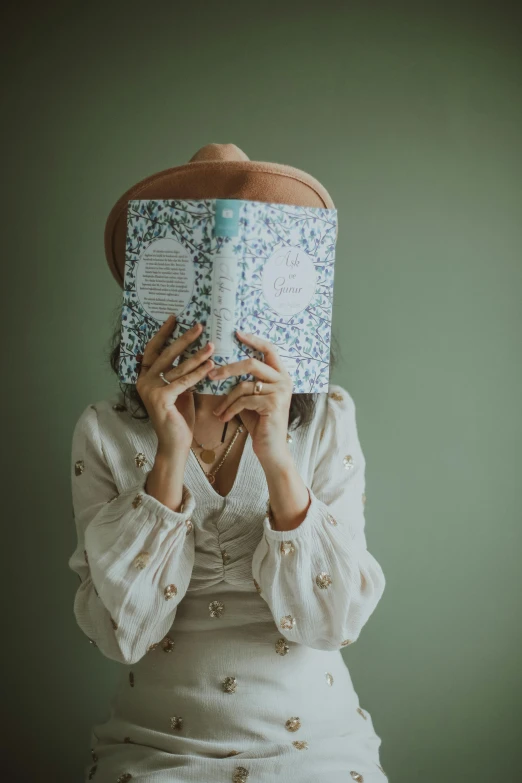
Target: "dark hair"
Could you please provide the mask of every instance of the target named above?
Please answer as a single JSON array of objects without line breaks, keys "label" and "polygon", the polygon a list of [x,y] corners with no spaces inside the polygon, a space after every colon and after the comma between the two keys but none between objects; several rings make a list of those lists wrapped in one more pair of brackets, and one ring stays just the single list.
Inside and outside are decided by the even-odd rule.
[{"label": "dark hair", "polygon": [[[295,424],[294,429],[310,422],[314,414],[318,393],[300,393],[292,395],[289,413],[288,428]],[[148,420],[148,413],[136,388],[135,384],[129,384],[119,381],[119,385],[124,397],[125,404],[133,417],[142,420]],[[109,347],[109,360],[113,371],[119,376],[120,341],[121,337],[121,308],[118,307],[115,318],[115,324]],[[330,369],[336,364],[338,347],[336,337],[332,333],[332,338],[330,350]],[[135,412],[142,412],[142,416],[136,416]],[[134,406],[134,410],[130,411],[130,403]],[[335,342],[336,347],[335,352],[333,346]]]}]

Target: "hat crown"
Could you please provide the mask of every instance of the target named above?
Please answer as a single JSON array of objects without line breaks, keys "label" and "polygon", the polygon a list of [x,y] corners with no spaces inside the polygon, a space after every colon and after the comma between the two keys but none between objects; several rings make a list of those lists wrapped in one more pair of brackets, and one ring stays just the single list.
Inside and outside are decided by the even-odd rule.
[{"label": "hat crown", "polygon": [[199,149],[192,157],[189,162],[202,161],[247,161],[251,159],[236,145],[231,143],[224,144],[210,143]]},{"label": "hat crown", "polygon": [[264,161],[253,161],[235,144],[210,143],[199,149],[187,163],[159,171],[139,181],[125,192],[114,205],[106,221],[104,240],[106,256],[112,275],[123,289],[126,253],[127,211],[129,200],[167,200],[236,199],[321,208],[336,209],[331,196],[321,183],[308,173],[289,165]]}]

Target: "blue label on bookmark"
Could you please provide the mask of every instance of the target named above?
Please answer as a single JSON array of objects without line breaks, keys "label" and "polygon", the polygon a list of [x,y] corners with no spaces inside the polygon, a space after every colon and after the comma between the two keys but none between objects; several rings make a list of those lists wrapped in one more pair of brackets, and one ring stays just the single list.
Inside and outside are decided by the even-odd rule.
[{"label": "blue label on bookmark", "polygon": [[239,213],[240,201],[229,199],[217,199],[215,205],[215,218],[214,237],[235,237],[239,235]]}]

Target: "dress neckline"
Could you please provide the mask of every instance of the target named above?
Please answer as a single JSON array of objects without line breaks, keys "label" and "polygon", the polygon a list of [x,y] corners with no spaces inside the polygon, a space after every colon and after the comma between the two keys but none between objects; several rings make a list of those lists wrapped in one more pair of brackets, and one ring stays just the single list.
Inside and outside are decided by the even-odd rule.
[{"label": "dress neckline", "polygon": [[227,494],[223,495],[216,491],[206,476],[205,472],[192,449],[189,452],[186,464],[187,473],[193,480],[196,485],[202,488],[202,490],[211,496],[222,501],[235,498],[238,493],[245,490],[243,477],[248,474],[252,465],[252,461],[255,456],[252,445],[252,436],[248,433],[244,444],[233,485]]}]

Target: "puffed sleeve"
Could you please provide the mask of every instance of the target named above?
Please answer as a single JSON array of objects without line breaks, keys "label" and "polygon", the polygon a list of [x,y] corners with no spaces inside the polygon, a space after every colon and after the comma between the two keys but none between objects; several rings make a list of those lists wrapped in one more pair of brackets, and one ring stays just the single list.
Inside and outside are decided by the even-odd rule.
[{"label": "puffed sleeve", "polygon": [[263,535],[253,555],[252,572],[257,589],[268,605],[281,634],[289,640],[320,650],[337,650],[355,641],[381,598],[385,585],[385,578],[380,565],[367,548],[364,513],[365,461],[358,438],[354,401],[342,386],[331,385],[327,399],[323,433],[319,442],[311,486],[307,486],[310,502],[306,515],[298,527],[289,531],[274,531],[267,516],[263,524]]},{"label": "puffed sleeve", "polygon": [[79,575],[81,583],[75,595],[74,612],[77,623],[90,640],[108,658],[127,664],[140,660],[150,647],[163,639],[173,622],[178,604],[185,594],[190,580],[195,556],[193,527],[190,518],[195,508],[195,499],[184,484],[182,510],[175,512],[145,491],[148,472],[133,486],[119,495],[111,470],[106,462],[96,408],[88,405],[79,418],[74,429],[72,441],[72,500],[78,545],[69,560],[69,567]]}]

